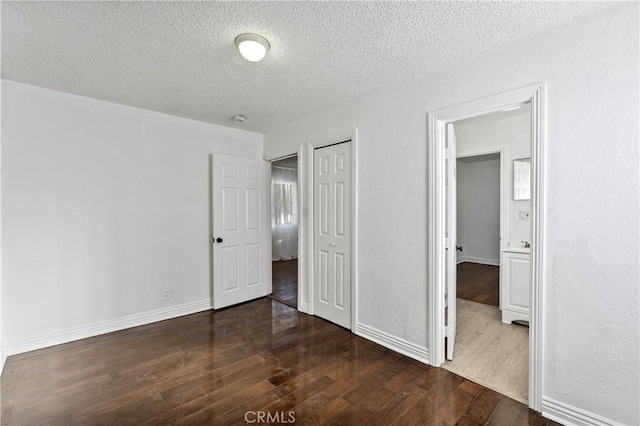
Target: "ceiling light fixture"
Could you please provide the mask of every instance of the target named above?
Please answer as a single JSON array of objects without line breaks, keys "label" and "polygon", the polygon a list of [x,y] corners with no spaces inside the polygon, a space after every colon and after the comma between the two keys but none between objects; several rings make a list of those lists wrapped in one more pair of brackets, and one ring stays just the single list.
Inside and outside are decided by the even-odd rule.
[{"label": "ceiling light fixture", "polygon": [[255,34],[245,33],[247,34],[242,34],[236,37],[235,43],[242,56],[248,61],[255,62],[262,60],[270,48],[269,42],[262,36]]}]

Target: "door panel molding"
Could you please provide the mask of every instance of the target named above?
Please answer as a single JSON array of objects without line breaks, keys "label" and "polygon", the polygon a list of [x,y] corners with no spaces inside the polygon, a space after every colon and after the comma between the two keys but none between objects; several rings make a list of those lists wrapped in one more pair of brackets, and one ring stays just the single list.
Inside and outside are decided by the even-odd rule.
[{"label": "door panel molding", "polygon": [[531,148],[532,170],[531,225],[532,229],[531,260],[531,315],[529,335],[529,407],[537,411],[541,410],[543,384],[544,342],[544,325],[543,308],[545,284],[544,279],[544,194],[545,179],[544,158],[546,138],[545,127],[545,102],[546,84],[543,82],[432,112],[427,115],[428,171],[428,257],[428,335],[430,363],[435,366],[440,366],[444,359],[444,320],[445,248],[444,240],[445,204],[445,127],[448,123],[497,111],[519,104],[531,102]]}]

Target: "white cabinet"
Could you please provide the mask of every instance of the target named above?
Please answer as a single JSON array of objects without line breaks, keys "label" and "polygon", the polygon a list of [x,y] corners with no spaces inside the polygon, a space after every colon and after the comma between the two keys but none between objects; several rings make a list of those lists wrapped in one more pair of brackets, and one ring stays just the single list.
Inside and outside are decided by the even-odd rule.
[{"label": "white cabinet", "polygon": [[529,322],[530,292],[530,254],[528,249],[508,248],[504,248],[501,254],[500,275],[500,307],[502,314],[502,323],[510,324],[514,321],[522,321]]}]

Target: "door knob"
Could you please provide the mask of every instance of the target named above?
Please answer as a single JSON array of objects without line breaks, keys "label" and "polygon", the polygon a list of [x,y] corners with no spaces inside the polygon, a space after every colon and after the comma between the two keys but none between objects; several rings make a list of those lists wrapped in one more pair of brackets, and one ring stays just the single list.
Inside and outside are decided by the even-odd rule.
[{"label": "door knob", "polygon": [[218,243],[222,243],[223,241],[223,239],[219,237],[218,237],[214,240]]},{"label": "door knob", "polygon": [[336,245],[335,242],[332,242],[331,245],[333,247]]}]

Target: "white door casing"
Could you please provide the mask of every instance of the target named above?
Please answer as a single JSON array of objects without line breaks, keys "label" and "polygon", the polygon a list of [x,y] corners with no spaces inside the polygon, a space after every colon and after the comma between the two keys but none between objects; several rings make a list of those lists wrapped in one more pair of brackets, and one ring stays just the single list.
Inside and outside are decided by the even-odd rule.
[{"label": "white door casing", "polygon": [[[308,250],[306,243],[308,230],[307,218],[309,214],[307,204],[304,200],[306,199],[306,186],[308,170],[306,166],[307,153],[304,146],[296,146],[264,154],[264,160],[270,163],[294,156],[298,157],[297,203],[295,207],[298,213],[298,260],[297,258],[298,267],[297,284],[298,293],[297,306],[299,311],[310,314],[310,286],[308,282],[306,272],[309,261],[307,252]],[[272,286],[269,287],[268,292],[272,292]]]},{"label": "white door casing", "polygon": [[350,141],[314,150],[313,189],[314,281],[313,291],[314,297],[314,313],[345,328],[351,329],[351,174]]},{"label": "white door casing", "polygon": [[270,260],[269,192],[270,174],[269,163],[261,160],[218,154],[214,154],[212,172],[213,228],[213,305],[217,309],[265,296],[271,279]]},{"label": "white door casing", "polygon": [[446,207],[447,211],[446,220],[445,242],[446,260],[447,310],[447,320],[446,333],[447,341],[446,356],[448,360],[452,360],[454,350],[456,335],[457,302],[456,298],[457,290],[457,253],[456,249],[457,243],[457,176],[456,139],[453,123],[448,123],[446,133],[446,154],[445,158],[446,176]]}]

